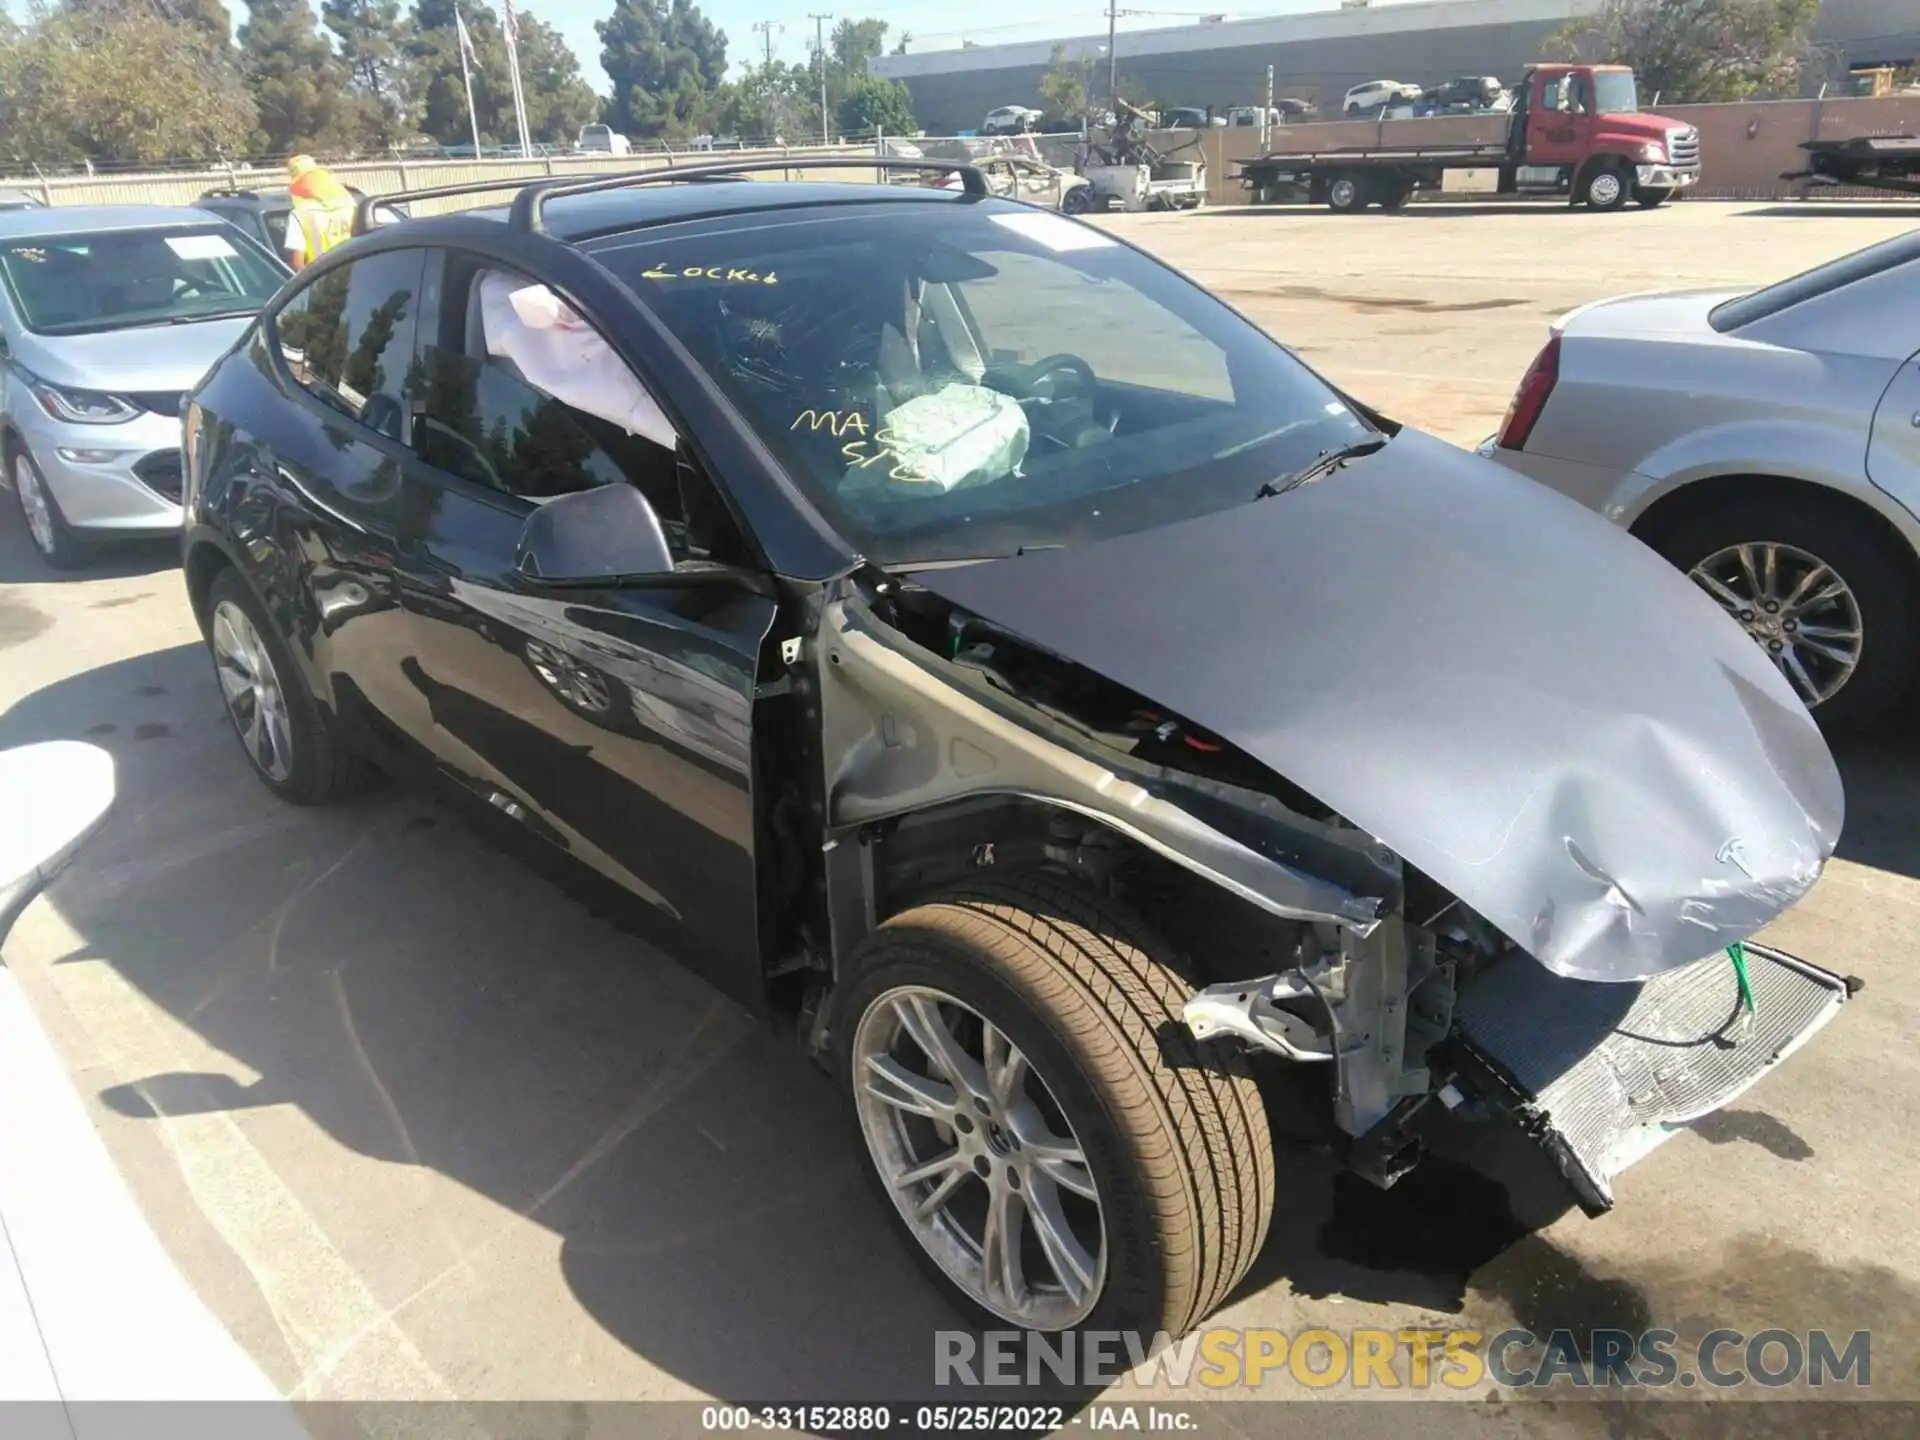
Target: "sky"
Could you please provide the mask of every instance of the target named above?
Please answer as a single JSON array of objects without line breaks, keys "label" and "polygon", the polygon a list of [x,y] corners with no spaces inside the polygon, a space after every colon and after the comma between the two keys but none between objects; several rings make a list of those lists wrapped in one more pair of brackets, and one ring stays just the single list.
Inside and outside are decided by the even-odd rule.
[{"label": "sky", "polygon": [[[1030,18],[1016,19],[1027,6],[991,6],[952,0],[846,0],[838,5],[814,0],[812,7],[833,15],[826,28],[841,18],[879,18],[890,24],[888,50],[904,29],[914,37],[911,51],[958,48],[963,38],[984,45],[1097,33],[1106,23],[1103,0],[1033,0]],[[700,0],[703,13],[727,33],[729,59],[736,64],[757,61],[765,55],[765,36],[753,28],[758,21],[773,25],[773,57],[792,62],[805,60],[814,30],[807,5],[787,10],[796,0]],[[1193,23],[1200,15],[1225,13],[1230,19],[1338,8],[1338,0],[1257,0],[1246,8],[1201,9],[1207,0],[1161,0],[1180,9],[1154,10],[1155,0],[1122,0],[1123,15],[1117,22],[1120,29],[1162,28]],[[558,25],[592,87],[604,94],[609,82],[599,66],[599,43],[592,24],[611,12],[613,0],[515,0],[547,22]],[[490,0],[464,0],[477,6]]]}]

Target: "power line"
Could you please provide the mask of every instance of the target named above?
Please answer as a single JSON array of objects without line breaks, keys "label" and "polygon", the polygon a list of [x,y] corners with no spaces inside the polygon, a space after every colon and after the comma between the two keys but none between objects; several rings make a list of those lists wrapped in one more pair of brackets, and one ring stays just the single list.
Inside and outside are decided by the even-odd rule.
[{"label": "power line", "polygon": [[774,36],[778,33],[784,33],[785,25],[777,20],[761,20],[753,23],[752,30],[763,35],[764,41],[765,64],[770,67],[772,58],[771,53]]}]

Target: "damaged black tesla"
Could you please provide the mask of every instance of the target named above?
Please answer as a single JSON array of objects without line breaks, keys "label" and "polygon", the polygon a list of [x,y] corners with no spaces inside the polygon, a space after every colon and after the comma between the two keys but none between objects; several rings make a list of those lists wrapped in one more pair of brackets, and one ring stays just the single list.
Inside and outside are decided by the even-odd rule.
[{"label": "damaged black tesla", "polygon": [[1422,1123],[1443,1108],[1519,1124],[1547,1149],[1589,1211],[1611,1205],[1614,1175],[1675,1126],[1727,1102],[1838,1010],[1845,982],[1747,939],[1813,886],[1841,828],[1841,784],[1811,718],[1763,653],[1681,576],[1599,517],[1515,475],[1370,412],[1191,282],[1095,228],[977,193],[860,185],[660,183],[660,178],[530,184],[508,209],[402,223],[360,237],[304,273],[193,396],[187,419],[187,577],[237,734],[268,787],[304,804],[343,793],[364,760],[421,770],[628,889],[676,928],[677,951],[745,1005],[788,1014],[837,1078],[890,1216],[951,1298],[986,1323],[1181,1332],[1226,1298],[1278,1223],[1262,1074],[1291,1066],[1318,1075],[1349,1164],[1388,1185],[1419,1160]]}]

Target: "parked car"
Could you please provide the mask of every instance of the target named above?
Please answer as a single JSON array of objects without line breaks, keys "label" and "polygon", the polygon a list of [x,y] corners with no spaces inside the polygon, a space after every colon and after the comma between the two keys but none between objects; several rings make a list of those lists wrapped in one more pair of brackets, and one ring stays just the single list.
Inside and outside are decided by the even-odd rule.
[{"label": "parked car", "polygon": [[985,135],[1017,133],[1031,129],[1043,118],[1043,112],[1035,108],[1017,105],[999,106],[988,112],[981,125],[980,134]]},{"label": "parked car", "polygon": [[1754,293],[1706,292],[1628,296],[1578,309],[1559,321],[1519,387],[1501,433],[1482,449],[1503,463],[1577,499],[1642,537],[1734,616],[1829,728],[1879,718],[1908,689],[1920,650],[1920,332],[1904,320],[1920,306],[1920,230],[1842,258]]},{"label": "parked car", "polygon": [[575,149],[583,153],[614,155],[624,155],[631,153],[631,144],[627,136],[615,131],[607,124],[591,124],[581,128],[578,132]]},{"label": "parked car", "polygon": [[1174,107],[1160,113],[1161,129],[1203,129],[1227,126],[1228,121],[1225,116],[1214,117],[1208,110],[1198,107]]},{"label": "parked car", "polygon": [[180,412],[182,395],[241,334],[290,272],[276,258],[222,221],[191,207],[125,206],[44,208],[0,213],[0,471],[15,494],[35,547],[49,566],[70,568],[90,541],[176,532],[181,520]]},{"label": "parked car", "polygon": [[[221,217],[277,256],[285,254],[288,222],[293,207],[290,190],[283,186],[276,188],[252,189],[223,188],[207,191],[194,202],[194,207]],[[378,207],[383,224],[406,216],[407,211],[403,202],[387,202]],[[365,193],[356,187],[347,186],[356,200],[365,198]]]},{"label": "parked car", "polygon": [[[985,1324],[1181,1333],[1231,1293],[1264,1245],[1275,1203],[1275,1159],[1257,1072],[1317,1065],[1346,1160],[1383,1185],[1407,1169],[1432,1096],[1523,1121],[1592,1209],[1611,1204],[1611,1176],[1674,1123],[1722,1104],[1843,1003],[1843,980],[1759,947],[1720,955],[1810,888],[1837,838],[1841,785],[1820,736],[1787,682],[1696,589],[1616,528],[1486,461],[1374,415],[1191,281],[1094,227],[985,194],[883,185],[676,183],[778,168],[776,160],[644,176],[528,183],[507,208],[409,221],[350,241],[298,276],[190,396],[184,573],[243,754],[272,793],[305,804],[345,794],[367,757],[415,770],[548,853],[591,865],[675,928],[675,951],[745,1006],[792,1016],[803,1044],[834,1073],[888,1217],[962,1312]],[[328,619],[318,596],[357,583]]]},{"label": "parked car", "polygon": [[1495,76],[1464,76],[1448,80],[1423,92],[1415,104],[1416,115],[1472,114],[1477,113],[1509,113],[1513,108],[1514,96]]},{"label": "parked car", "polygon": [[[1313,117],[1314,109],[1310,102],[1302,99],[1283,97],[1275,100],[1271,107],[1265,107],[1267,123],[1275,126]],[[1234,127],[1256,127],[1261,124],[1263,106],[1235,106],[1228,110],[1226,118],[1228,125]]]},{"label": "parked car", "polygon": [[1422,93],[1422,86],[1389,80],[1373,80],[1350,88],[1344,95],[1342,112],[1349,116],[1361,115],[1387,107],[1417,101]]}]

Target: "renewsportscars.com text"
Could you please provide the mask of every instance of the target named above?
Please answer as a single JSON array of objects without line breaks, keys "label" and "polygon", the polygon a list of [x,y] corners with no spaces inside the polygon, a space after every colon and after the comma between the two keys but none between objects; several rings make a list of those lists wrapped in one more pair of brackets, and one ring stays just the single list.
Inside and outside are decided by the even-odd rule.
[{"label": "renewsportscars.com text", "polygon": [[1543,1336],[1520,1327],[1492,1333],[1465,1329],[1306,1329],[1290,1334],[1279,1329],[1219,1327],[1171,1340],[1163,1331],[1148,1342],[1130,1332],[1087,1331],[1049,1335],[1015,1331],[943,1331],[935,1333],[934,1380],[941,1387],[1029,1386],[1050,1383],[1106,1386],[1130,1374],[1140,1384],[1225,1390],[1234,1388],[1469,1389],[1488,1383],[1516,1390],[1551,1387],[1610,1388],[1844,1386],[1864,1388],[1871,1384],[1871,1332],[1716,1329],[1689,1343],[1672,1330],[1556,1329]]}]

